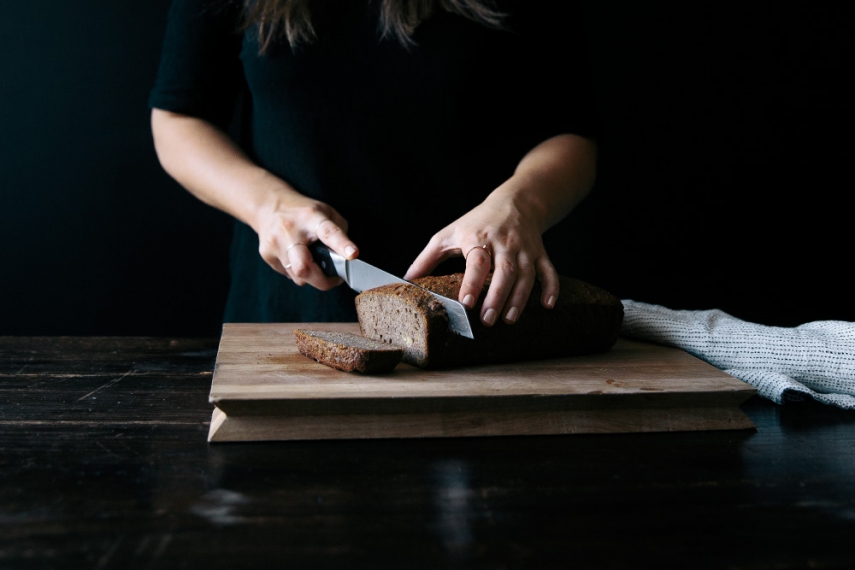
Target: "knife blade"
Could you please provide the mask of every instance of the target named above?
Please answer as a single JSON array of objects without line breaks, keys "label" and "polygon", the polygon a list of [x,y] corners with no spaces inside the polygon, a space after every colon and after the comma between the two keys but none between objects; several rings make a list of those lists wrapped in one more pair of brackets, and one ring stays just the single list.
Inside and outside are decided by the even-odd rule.
[{"label": "knife blade", "polygon": [[467,338],[473,339],[474,335],[464,306],[458,301],[438,294],[402,279],[358,259],[354,260],[349,260],[339,255],[320,242],[312,242],[308,247],[315,261],[326,275],[332,277],[336,276],[341,277],[353,291],[360,292],[383,285],[397,283],[413,285],[428,292],[442,304],[446,311],[449,319],[449,329],[454,333]]}]

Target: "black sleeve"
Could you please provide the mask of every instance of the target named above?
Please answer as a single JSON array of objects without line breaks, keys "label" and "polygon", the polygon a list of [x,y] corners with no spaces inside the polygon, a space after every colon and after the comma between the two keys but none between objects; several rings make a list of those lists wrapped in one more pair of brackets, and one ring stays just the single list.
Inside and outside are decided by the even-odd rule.
[{"label": "black sleeve", "polygon": [[156,81],[149,98],[149,107],[161,109],[205,119],[223,128],[227,127],[233,112],[236,98],[244,83],[240,54],[242,35],[239,31],[238,3],[231,0],[173,0],[169,14]]}]

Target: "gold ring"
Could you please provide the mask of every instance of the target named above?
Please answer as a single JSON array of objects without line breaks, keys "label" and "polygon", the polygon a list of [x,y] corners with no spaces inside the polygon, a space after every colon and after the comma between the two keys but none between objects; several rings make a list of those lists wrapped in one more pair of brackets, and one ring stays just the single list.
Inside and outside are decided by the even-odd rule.
[{"label": "gold ring", "polygon": [[488,248],[487,244],[482,244],[473,247],[468,250],[464,255],[464,257],[465,261],[468,257],[469,253],[473,250],[478,249],[482,249],[489,254],[492,260],[492,254],[488,251],[487,247]]}]

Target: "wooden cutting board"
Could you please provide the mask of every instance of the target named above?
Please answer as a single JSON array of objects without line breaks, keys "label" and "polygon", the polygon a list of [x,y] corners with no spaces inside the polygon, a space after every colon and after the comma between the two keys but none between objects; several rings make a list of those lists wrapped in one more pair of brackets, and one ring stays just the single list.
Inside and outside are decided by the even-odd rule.
[{"label": "wooden cutting board", "polygon": [[679,349],[622,339],[605,354],[428,372],[402,363],[390,374],[372,375],[342,372],[320,364],[298,353],[293,333],[294,328],[311,328],[359,333],[357,323],[279,323],[273,324],[227,323],[223,328],[210,395],[214,410],[208,438],[211,442],[234,441],[482,436],[511,435],[756,429],[738,405],[754,394],[756,389]]}]

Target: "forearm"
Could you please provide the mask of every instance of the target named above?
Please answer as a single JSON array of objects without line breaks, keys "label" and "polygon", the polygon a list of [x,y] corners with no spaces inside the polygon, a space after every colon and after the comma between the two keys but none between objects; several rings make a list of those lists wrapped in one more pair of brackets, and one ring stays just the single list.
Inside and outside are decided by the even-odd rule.
[{"label": "forearm", "polygon": [[523,157],[512,176],[488,196],[487,202],[511,204],[523,215],[536,225],[540,232],[544,232],[567,215],[588,193],[593,185],[596,172],[596,144],[588,139],[573,134],[563,134],[551,138],[539,144]]},{"label": "forearm", "polygon": [[336,286],[342,280],[326,276],[314,262],[307,245],[318,239],[344,257],[352,259],[358,255],[358,248],[346,235],[348,223],[332,206],[300,194],[285,181],[253,163],[227,135],[205,120],[155,109],[152,113],[152,128],[157,155],[164,169],[184,187],[202,201],[231,215],[249,225],[258,234],[260,255],[274,270],[290,278],[298,285],[309,284],[323,290]]},{"label": "forearm", "polygon": [[227,213],[249,225],[258,232],[259,214],[262,210],[274,208],[277,201],[288,200],[299,201],[304,198],[285,182],[252,162],[238,146],[225,133],[206,121],[193,117],[154,109],[151,117],[155,148],[161,164],[168,174],[203,202]]}]

